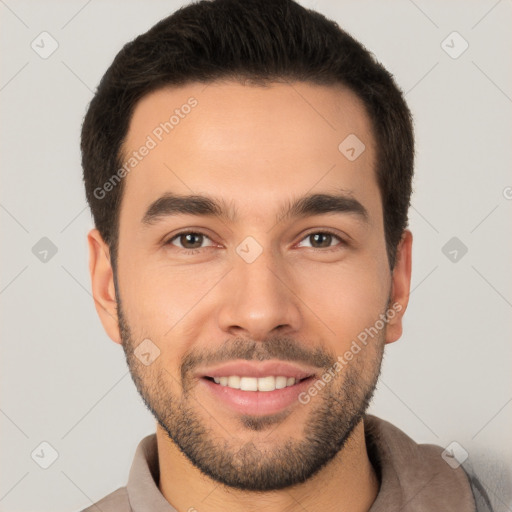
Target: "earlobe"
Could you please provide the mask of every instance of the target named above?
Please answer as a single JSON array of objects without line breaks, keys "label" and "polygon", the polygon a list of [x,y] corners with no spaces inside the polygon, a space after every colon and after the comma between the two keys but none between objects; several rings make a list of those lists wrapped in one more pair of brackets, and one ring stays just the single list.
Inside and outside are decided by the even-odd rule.
[{"label": "earlobe", "polygon": [[109,247],[105,242],[97,229],[92,229],[88,234],[89,258],[89,269],[91,278],[92,292],[96,309],[105,330],[110,338],[115,342],[121,344],[121,339],[119,329],[117,311],[117,303],[115,291],[113,272],[111,264]]},{"label": "earlobe", "polygon": [[390,311],[386,332],[386,343],[391,343],[398,340],[402,334],[402,319],[408,305],[410,290],[412,262],[412,233],[408,230],[404,230],[401,241],[398,246],[395,266],[393,270],[391,295],[389,307]]}]

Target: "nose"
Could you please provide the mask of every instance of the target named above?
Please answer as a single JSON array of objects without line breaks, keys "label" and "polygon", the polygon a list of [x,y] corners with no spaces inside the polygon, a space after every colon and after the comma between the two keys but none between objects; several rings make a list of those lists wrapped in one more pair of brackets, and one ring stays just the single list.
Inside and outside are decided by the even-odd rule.
[{"label": "nose", "polygon": [[233,270],[227,275],[218,310],[218,318],[219,328],[229,334],[236,336],[243,336],[258,341],[264,340],[269,336],[279,334],[289,334],[300,330],[302,320],[300,308],[300,300],[293,288],[290,272],[286,272],[285,266],[279,264],[268,250],[264,250],[256,260],[249,264],[235,254]]}]

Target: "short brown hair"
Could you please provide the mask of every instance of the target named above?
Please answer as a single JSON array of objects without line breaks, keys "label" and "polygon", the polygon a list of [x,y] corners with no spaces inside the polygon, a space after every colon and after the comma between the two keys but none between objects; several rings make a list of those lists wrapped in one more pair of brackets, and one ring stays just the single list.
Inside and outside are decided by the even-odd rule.
[{"label": "short brown hair", "polygon": [[81,142],[83,174],[87,198],[97,228],[110,248],[113,266],[116,258],[119,214],[123,188],[122,181],[103,197],[98,197],[97,191],[122,167],[120,150],[129,128],[129,123],[136,104],[144,96],[160,88],[194,82],[208,83],[220,79],[263,84],[275,81],[300,81],[322,85],[342,84],[352,90],[363,102],[371,120],[377,148],[376,174],[382,200],[387,253],[390,269],[394,268],[397,246],[407,225],[413,176],[414,140],[411,114],[402,95],[392,76],[364,47],[336,24],[317,12],[304,8],[292,0],[203,0],[181,8],[123,47],[102,78],[84,119]]}]

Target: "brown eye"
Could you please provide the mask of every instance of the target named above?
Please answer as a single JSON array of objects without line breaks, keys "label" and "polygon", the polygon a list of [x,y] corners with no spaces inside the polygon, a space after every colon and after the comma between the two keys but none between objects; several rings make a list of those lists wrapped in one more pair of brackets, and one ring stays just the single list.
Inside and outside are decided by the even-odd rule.
[{"label": "brown eye", "polygon": [[203,235],[196,233],[191,233],[187,234],[183,234],[179,236],[180,242],[184,248],[191,249],[198,248],[202,245]]},{"label": "brown eye", "polygon": [[[326,231],[318,231],[310,233],[303,238],[301,242],[308,241],[310,245],[306,245],[306,247],[310,247],[316,249],[335,249],[339,246],[343,246],[346,245],[344,240],[339,236],[333,233]],[[332,244],[337,240],[338,244]]]},{"label": "brown eye", "polygon": [[310,235],[309,236],[309,237],[312,243],[312,246],[316,248],[319,247],[328,247],[331,245],[332,239],[333,238],[331,234],[327,233],[315,233]]},{"label": "brown eye", "polygon": [[[209,239],[209,237],[202,233],[196,232],[183,232],[176,235],[165,244],[175,246],[179,248],[190,250],[203,248],[204,241]],[[178,244],[175,243],[177,240]],[[207,245],[212,245],[211,243]]]}]

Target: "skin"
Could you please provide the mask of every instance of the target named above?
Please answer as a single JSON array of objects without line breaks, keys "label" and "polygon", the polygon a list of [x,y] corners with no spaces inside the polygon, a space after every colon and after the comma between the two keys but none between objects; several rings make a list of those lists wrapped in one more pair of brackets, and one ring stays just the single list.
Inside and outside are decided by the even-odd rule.
[{"label": "skin", "polygon": [[[338,396],[345,407],[343,388],[349,375],[356,376],[357,389],[370,389],[378,375],[384,345],[399,340],[410,289],[412,234],[406,229],[398,248],[397,262],[392,272],[387,261],[381,200],[375,174],[375,144],[369,119],[359,99],[347,89],[303,83],[273,84],[267,88],[225,82],[208,85],[194,84],[153,92],[137,103],[123,148],[126,155],[140,147],[156,126],[194,95],[199,104],[126,176],[121,207],[116,294],[108,247],[95,228],[88,235],[92,289],[98,313],[109,338],[125,347],[132,376],[151,404],[160,409],[167,395],[186,408],[207,430],[210,441],[235,453],[250,442],[264,461],[288,440],[304,441],[304,427],[314,421],[329,397]],[[284,416],[273,418],[271,424],[255,430],[201,387],[190,374],[186,381],[190,395],[186,395],[180,373],[185,356],[203,351],[213,354],[236,340],[246,340],[263,353],[280,335],[309,353],[315,349],[332,358],[345,353],[358,334],[374,324],[389,303],[401,308],[380,332],[323,391],[318,392],[307,405],[293,404]],[[299,502],[307,511],[368,511],[378,492],[379,482],[367,455],[362,420],[333,458],[306,481],[281,489],[255,493],[224,485],[204,474],[182,453],[159,422],[157,428],[161,493],[176,509],[206,511],[297,510]],[[149,205],[165,192],[205,194],[225,199],[238,213],[237,221],[188,215],[164,217],[149,226],[141,221]],[[368,223],[350,212],[276,220],[277,213],[290,201],[307,193],[333,193],[341,191],[358,200],[368,211]],[[180,245],[187,241],[174,238],[174,245],[164,245],[174,234],[190,229],[208,234],[200,251],[188,255]],[[129,354],[146,337],[159,347],[160,355],[150,366],[141,365]],[[346,135],[355,133],[367,148],[355,161],[349,161],[337,148]],[[264,252],[250,265],[236,253],[236,248],[248,235],[256,239]],[[344,244],[334,237],[319,248],[309,236],[327,228],[348,242]],[[117,299],[121,299],[124,328],[120,328]]]}]

